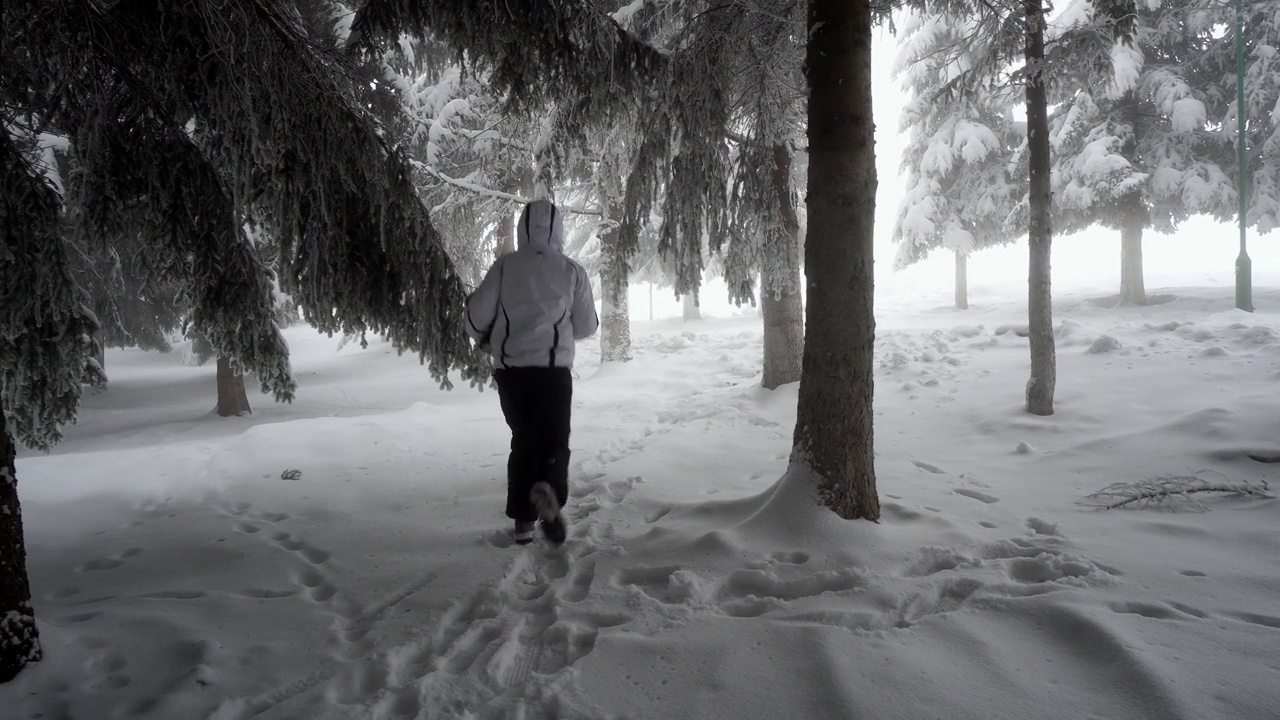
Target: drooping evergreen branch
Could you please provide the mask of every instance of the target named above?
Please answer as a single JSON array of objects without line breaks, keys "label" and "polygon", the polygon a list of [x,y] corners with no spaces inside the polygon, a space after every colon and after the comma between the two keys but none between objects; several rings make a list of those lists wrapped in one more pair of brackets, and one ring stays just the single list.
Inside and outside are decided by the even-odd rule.
[{"label": "drooping evergreen branch", "polygon": [[[461,368],[464,379],[481,380],[485,365],[462,333],[461,311],[464,290],[425,209],[416,196],[406,159],[380,136],[380,128],[357,96],[351,60],[343,56],[317,19],[282,0],[206,0],[178,5],[155,2],[105,4],[68,0],[52,5],[14,0],[27,12],[43,11],[46,24],[17,24],[26,32],[16,39],[39,64],[21,68],[33,78],[46,74],[74,77],[73,90],[56,98],[38,95],[26,101],[53,115],[72,140],[73,153],[95,168],[103,136],[89,130],[98,122],[152,127],[165,146],[186,136],[194,153],[188,168],[207,163],[206,185],[230,203],[190,198],[191,212],[148,215],[158,234],[208,233],[209,229],[178,229],[180,223],[238,228],[252,217],[279,247],[281,283],[306,310],[308,319],[329,332],[386,334],[398,348],[416,350],[438,380],[446,384],[449,368]],[[83,201],[106,209],[90,215],[96,232],[106,235],[129,224],[112,218],[111,208],[130,208],[170,182],[158,153],[145,152],[134,159],[140,173],[126,188],[88,178]],[[220,251],[211,264],[262,276],[249,258],[229,257],[249,248],[235,230],[218,230]],[[266,368],[276,363],[237,354],[265,351],[269,346],[245,341],[232,353],[242,364]],[[231,320],[218,293],[209,292],[203,317]],[[254,280],[252,293],[265,310],[264,284]],[[255,312],[254,322],[266,322],[267,312]],[[196,272],[195,264],[170,269]]]},{"label": "drooping evergreen branch", "polygon": [[[7,131],[0,126],[0,257],[0,408],[10,433],[27,446],[45,450],[61,439],[61,426],[74,421],[81,394],[81,385],[90,356],[90,337],[98,325],[85,303],[87,299],[72,277],[59,230],[59,199],[51,186],[41,177]],[[96,374],[92,380],[105,380]]]}]

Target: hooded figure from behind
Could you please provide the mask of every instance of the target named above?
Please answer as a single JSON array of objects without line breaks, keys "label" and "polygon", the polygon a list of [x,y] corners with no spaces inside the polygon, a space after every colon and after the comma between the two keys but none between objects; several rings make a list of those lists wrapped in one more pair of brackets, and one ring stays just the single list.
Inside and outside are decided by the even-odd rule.
[{"label": "hooded figure from behind", "polygon": [[537,200],[525,207],[517,225],[518,250],[498,258],[467,302],[465,331],[490,349],[495,365],[494,376],[504,417],[512,433],[506,514],[515,521],[514,540],[521,545],[532,541],[534,524],[540,519],[544,535],[553,543],[563,542],[566,530],[560,512],[567,500],[572,373],[576,342],[594,335],[599,323],[589,279],[583,267],[563,254],[563,216],[553,203]]},{"label": "hooded figure from behind", "polygon": [[496,368],[535,367],[572,368],[575,354],[575,341],[588,338],[596,332],[598,324],[590,282],[583,266],[563,254],[563,216],[556,206],[546,201],[536,201],[526,206],[517,225],[517,251],[498,258],[467,303],[467,333],[489,346]]}]

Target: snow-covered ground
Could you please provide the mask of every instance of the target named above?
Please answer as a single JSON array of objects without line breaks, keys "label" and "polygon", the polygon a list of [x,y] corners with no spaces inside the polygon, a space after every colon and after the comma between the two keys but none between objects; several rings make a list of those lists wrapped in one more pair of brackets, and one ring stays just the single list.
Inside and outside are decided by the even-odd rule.
[{"label": "snow-covered ground", "polygon": [[252,418],[213,418],[213,369],[183,366],[180,353],[109,352],[110,390],[87,397],[79,422],[53,454],[19,457],[32,586],[47,658],[0,689],[0,717],[7,719],[370,718],[1042,718],[1173,719],[1280,718],[1280,500],[1205,495],[1157,507],[1096,510],[1088,495],[1112,483],[1198,473],[1210,481],[1279,481],[1280,427],[1280,290],[1256,281],[1257,314],[1234,311],[1231,287],[1151,287],[1164,303],[1136,309],[1108,309],[1094,290],[1061,290],[1054,320],[1059,327],[1057,415],[1039,419],[1021,411],[1028,359],[1023,300],[974,287],[973,311],[951,311],[947,293],[886,295],[878,308],[876,447],[883,523],[845,522],[813,504],[802,478],[785,478],[797,388],[760,389],[761,329],[753,313],[723,311],[689,324],[674,318],[634,324],[635,361],[601,369],[595,341],[581,345],[574,420],[570,541],[562,548],[512,546],[502,514],[506,434],[493,391],[439,391],[414,359],[375,344],[365,351],[298,327],[287,332],[301,389],[289,407],[255,396]]}]

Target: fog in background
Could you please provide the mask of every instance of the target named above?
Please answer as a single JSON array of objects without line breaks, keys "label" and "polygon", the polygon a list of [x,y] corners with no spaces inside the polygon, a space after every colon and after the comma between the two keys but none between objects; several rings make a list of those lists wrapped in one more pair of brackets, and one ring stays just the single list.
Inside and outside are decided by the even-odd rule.
[{"label": "fog in background", "polygon": [[[909,295],[944,306],[951,304],[954,278],[954,257],[949,251],[939,250],[910,268],[894,273],[893,263],[896,247],[891,235],[905,184],[898,162],[907,139],[899,131],[899,117],[906,91],[891,74],[897,51],[896,40],[886,29],[880,29],[873,48],[873,91],[875,108],[878,187],[875,248],[877,297],[887,299]],[[1238,226],[1195,216],[1169,236],[1149,230],[1144,233],[1143,254],[1145,285],[1149,293],[1160,294],[1162,289],[1183,286],[1220,286],[1228,297],[1234,297],[1235,267],[1239,241]],[[1120,231],[1097,227],[1074,235],[1053,235],[1053,279],[1055,295],[1083,292],[1101,296],[1118,293],[1120,284]],[[1025,238],[1009,246],[978,251],[971,256],[968,268],[970,301],[978,309],[986,299],[1025,295],[1028,259]],[[1254,287],[1280,285],[1280,231],[1261,236],[1251,230],[1246,242],[1253,265]],[[723,284],[708,277],[699,300],[704,314],[720,315],[744,312],[728,303]],[[682,306],[669,288],[659,288],[653,294],[653,312],[656,319],[681,316]],[[649,318],[649,290],[646,284],[632,283],[630,300],[632,319],[643,321]]]}]

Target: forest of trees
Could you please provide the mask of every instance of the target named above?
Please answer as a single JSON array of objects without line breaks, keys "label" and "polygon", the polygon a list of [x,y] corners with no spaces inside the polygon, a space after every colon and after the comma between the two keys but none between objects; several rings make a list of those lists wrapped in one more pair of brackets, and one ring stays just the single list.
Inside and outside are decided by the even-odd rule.
[{"label": "forest of trees", "polygon": [[[202,358],[216,359],[219,415],[250,411],[242,382],[247,374],[279,401],[291,401],[296,385],[279,328],[294,319],[351,338],[381,337],[419,357],[440,384],[489,382],[489,361],[462,330],[464,297],[495,257],[514,248],[514,216],[527,200],[551,198],[577,218],[568,246],[594,273],[602,302],[602,360],[621,363],[631,357],[628,286],[660,280],[695,309],[704,275],[722,276],[735,303],[759,302],[764,330],[763,385],[800,384],[791,463],[841,518],[879,520],[873,453],[873,244],[876,185],[871,96],[873,27],[897,17],[910,144],[902,162],[910,183],[895,230],[905,265],[942,246],[956,253],[959,306],[970,252],[1028,236],[1031,358],[1027,411],[1052,414],[1055,367],[1049,277],[1051,227],[1068,234],[1097,224],[1122,231],[1123,302],[1142,303],[1142,230],[1168,230],[1193,213],[1230,217],[1236,198],[1232,144],[1236,104],[1229,4],[1074,2],[1052,14],[1043,1],[906,3],[901,9],[850,0],[630,0],[403,0],[196,0],[187,3],[8,0],[0,12],[0,491],[0,683],[41,657],[26,571],[15,457],[17,445],[47,450],[75,418],[83,386],[105,384],[103,346],[168,350],[174,337],[190,338]],[[1249,224],[1264,233],[1280,223],[1279,0],[1248,3]]]}]

